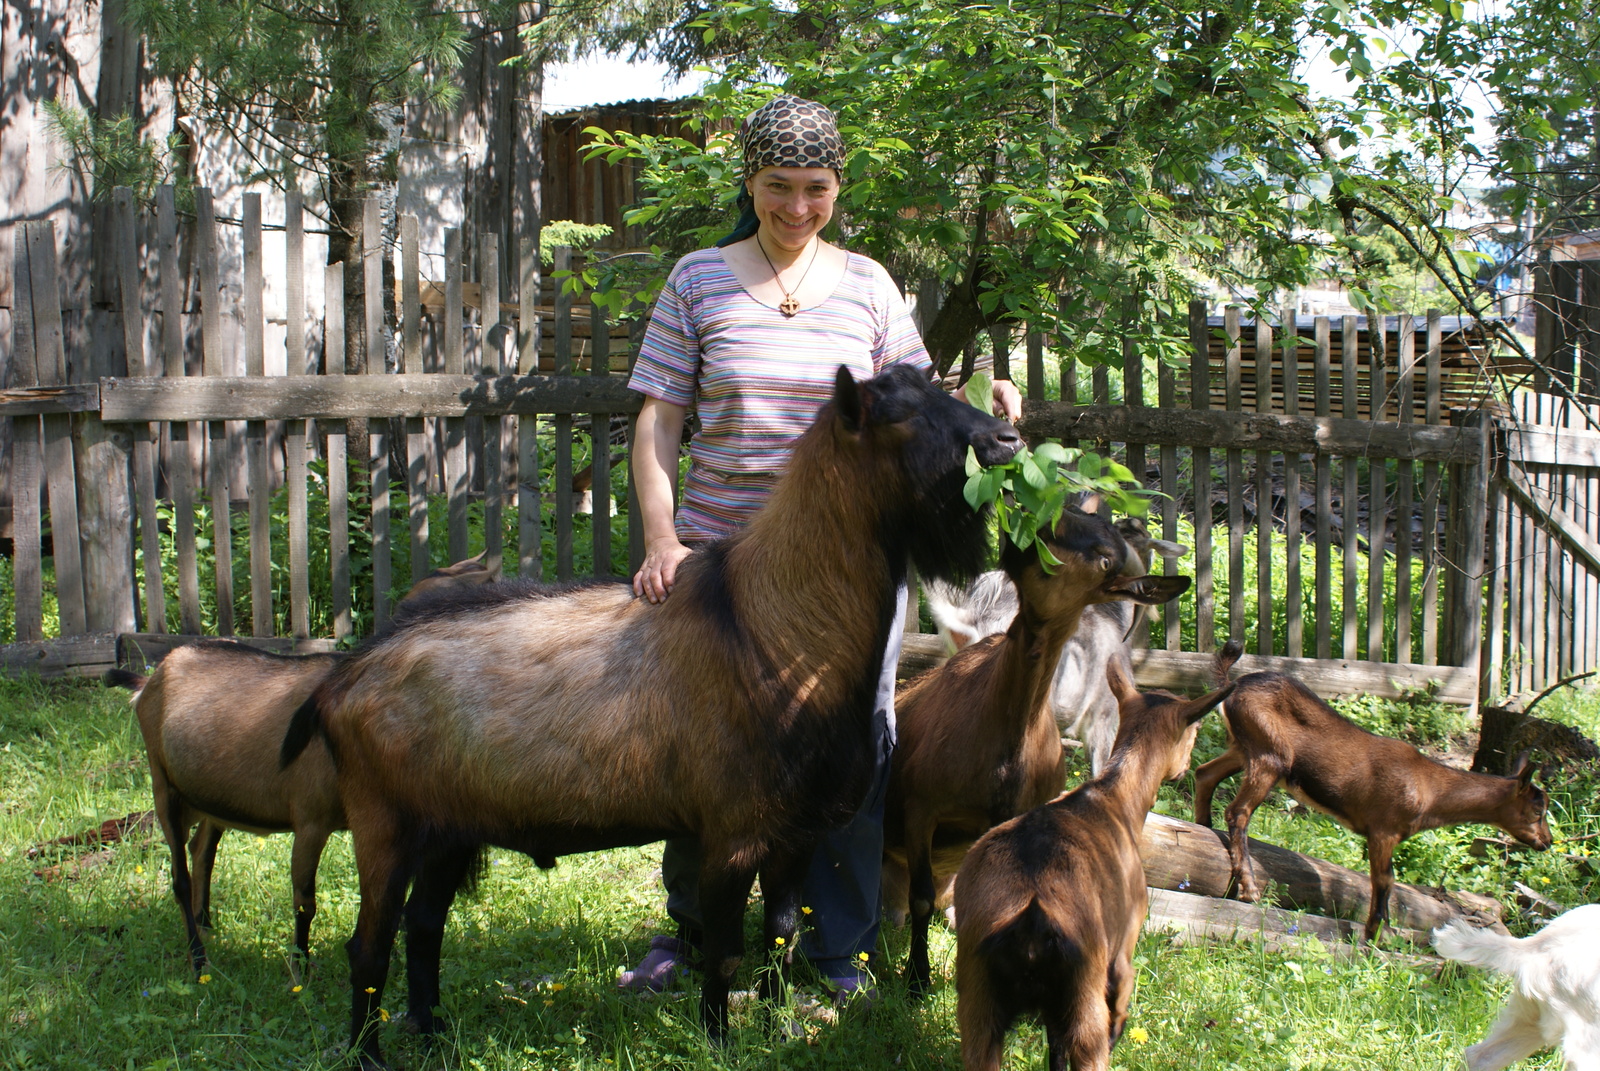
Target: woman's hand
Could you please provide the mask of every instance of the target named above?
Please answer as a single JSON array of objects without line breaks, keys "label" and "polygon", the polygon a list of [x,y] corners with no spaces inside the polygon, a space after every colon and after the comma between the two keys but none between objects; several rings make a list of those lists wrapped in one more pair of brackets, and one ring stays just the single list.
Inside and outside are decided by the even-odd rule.
[{"label": "woman's hand", "polygon": [[645,558],[638,572],[634,575],[632,585],[635,596],[646,599],[654,605],[664,601],[675,584],[678,564],[692,552],[673,535],[647,542]]},{"label": "woman's hand", "polygon": [[992,383],[992,397],[995,414],[1013,423],[1020,419],[1022,412],[1022,396],[1013,382],[1009,380],[997,379]]}]

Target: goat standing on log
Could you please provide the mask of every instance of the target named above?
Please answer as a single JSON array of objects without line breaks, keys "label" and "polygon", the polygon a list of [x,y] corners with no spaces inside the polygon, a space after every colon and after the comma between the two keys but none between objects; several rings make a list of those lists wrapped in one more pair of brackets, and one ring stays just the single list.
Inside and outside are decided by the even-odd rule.
[{"label": "goat standing on log", "polygon": [[[753,879],[759,874],[765,898],[765,947],[793,949],[802,872],[820,835],[859,807],[873,762],[869,741],[881,661],[908,561],[928,576],[976,573],[986,548],[985,521],[962,497],[968,448],[986,465],[1007,461],[1021,442],[1013,427],[946,396],[915,370],[898,366],[860,384],[841,368],[832,399],[801,439],[767,503],[743,530],[682,560],[671,599],[653,604],[615,583],[552,589],[529,584],[493,586],[423,605],[389,635],[348,659],[297,715],[283,748],[288,761],[320,730],[332,745],[353,839],[362,898],[351,941],[352,1039],[366,1065],[381,1064],[375,1023],[407,884],[408,1015],[424,1033],[436,1030],[440,947],[447,911],[481,844],[492,844],[546,857],[693,835],[703,848],[699,887],[706,928],[701,1017],[714,1039],[726,1031],[728,992],[742,952],[742,916]],[[762,990],[775,993],[780,980],[764,973]]]},{"label": "goat standing on log", "polygon": [[[278,656],[231,641],[207,641],[173,650],[147,678],[121,669],[106,672],[106,683],[130,688],[150,767],[155,812],[171,854],[173,892],[183,913],[192,967],[199,974],[207,959],[199,929],[210,927],[211,876],[220,839],[228,828],[262,835],[292,829],[291,877],[295,912],[294,943],[300,957],[307,955],[310,925],[316,912],[316,871],[329,835],[346,827],[333,765],[326,747],[310,748],[281,770],[277,755],[292,715],[333,670],[339,655]],[[192,864],[185,860],[185,838],[196,827],[187,847]]]},{"label": "goat standing on log", "polygon": [[[1141,610],[1120,601],[1089,606],[1061,653],[1049,699],[1052,712],[1061,734],[1081,741],[1088,750],[1092,774],[1099,775],[1108,761],[1116,738],[1118,703],[1107,686],[1105,668],[1113,659],[1132,677],[1131,649],[1128,638]],[[992,570],[981,575],[963,589],[937,580],[927,585],[930,610],[948,644],[957,650],[991,634],[1004,632],[1016,616],[1018,601],[1016,586],[1003,570]],[[1123,517],[1114,524],[1136,556],[1140,576],[1150,571],[1156,551],[1167,557],[1188,554],[1188,547],[1154,538],[1141,518]]]},{"label": "goat standing on log", "polygon": [[[1277,672],[1257,672],[1241,677],[1225,709],[1230,741],[1227,751],[1196,770],[1195,822],[1211,827],[1213,794],[1220,781],[1242,770],[1244,776],[1226,813],[1232,882],[1240,899],[1254,903],[1263,891],[1252,873],[1247,834],[1252,814],[1274,787],[1282,783],[1301,804],[1330,817],[1367,839],[1372,891],[1364,937],[1374,939],[1388,915],[1395,846],[1415,833],[1442,826],[1478,822],[1495,825],[1527,845],[1543,851],[1553,842],[1546,820],[1547,796],[1530,781],[1534,772],[1526,754],[1519,757],[1509,777],[1461,771],[1428,758],[1403,741],[1372,734],[1345,719],[1296,679]],[[1243,651],[1238,641],[1229,641],[1217,656],[1216,675],[1220,683]]]},{"label": "goat standing on log", "polygon": [[1049,700],[1059,658],[1089,609],[1108,603],[1160,604],[1178,596],[1189,587],[1189,577],[1149,577],[1118,529],[1092,513],[1068,508],[1051,531],[1039,535],[1060,564],[1047,574],[1036,553],[1004,543],[1001,564],[1019,596],[1019,609],[1006,632],[967,647],[948,662],[908,683],[896,696],[899,738],[893,757],[885,824],[885,890],[908,887],[912,942],[905,976],[913,993],[925,993],[931,983],[927,925],[952,868],[935,880],[935,845],[947,857],[963,851],[990,827],[1056,797],[1064,781],[1063,748]]},{"label": "goat standing on log", "polygon": [[1164,692],[1140,693],[1115,661],[1107,667],[1108,684],[1120,702],[1120,726],[1112,758],[1103,775],[986,833],[971,849],[956,878],[958,1019],[965,1071],[998,1071],[1007,1030],[1022,1015],[1037,1015],[1045,1028],[1052,1071],[1104,1069],[1124,1027],[1135,980],[1132,955],[1147,912],[1147,892],[1140,852],[1141,830],[1162,782],[1186,774],[1199,720],[1234,689],[1230,684],[1197,700],[1184,700]]}]

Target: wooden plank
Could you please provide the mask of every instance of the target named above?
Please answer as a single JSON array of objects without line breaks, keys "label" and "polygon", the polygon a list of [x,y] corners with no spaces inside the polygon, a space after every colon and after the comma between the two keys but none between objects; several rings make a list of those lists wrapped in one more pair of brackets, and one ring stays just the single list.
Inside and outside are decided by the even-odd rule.
[{"label": "wooden plank", "polygon": [[[41,448],[40,444],[41,422],[39,417],[17,417],[10,420],[12,451],[11,471],[14,607],[15,638],[19,641],[37,641],[42,639],[42,543],[40,497]],[[24,279],[25,275],[19,274],[13,278]],[[17,293],[26,288],[18,286]]]},{"label": "wooden plank", "polygon": [[[1195,542],[1196,639],[1199,652],[1210,652],[1215,648],[1214,598],[1211,495],[1212,489],[1211,452],[1206,446],[1195,446],[1191,453]],[[1194,300],[1189,303],[1189,339],[1191,347],[1190,394],[1193,408],[1199,410],[1210,409],[1209,362],[1209,332],[1204,301]]]},{"label": "wooden plank", "polygon": [[1523,465],[1566,465],[1582,467],[1600,467],[1600,434],[1566,428],[1551,428],[1522,424],[1509,427],[1505,435],[1504,448],[1507,458]]},{"label": "wooden plank", "polygon": [[[513,450],[510,422],[507,418],[497,417],[484,419],[484,495],[485,565],[492,575],[501,575],[503,564],[504,458]],[[510,329],[499,322],[500,266],[498,234],[486,230],[480,234],[480,271],[486,299],[482,319],[483,340],[482,365],[478,371],[485,375],[498,376],[513,371],[506,367],[505,354]]]},{"label": "wooden plank", "polygon": [[1465,527],[1462,543],[1462,601],[1455,664],[1472,670],[1482,689],[1482,628],[1484,597],[1483,581],[1486,543],[1487,486],[1490,464],[1488,432],[1492,418],[1488,412],[1479,410],[1465,414],[1466,424],[1478,426],[1485,434],[1478,464],[1462,466],[1462,510],[1458,515]]},{"label": "wooden plank", "polygon": [[[1404,457],[1439,460],[1466,459],[1475,456],[1479,441],[1478,433],[1466,428],[1392,423],[1377,424],[1357,419],[1178,409],[1111,407],[1068,407],[1056,402],[1024,402],[1024,417],[1018,428],[1028,437],[1092,438],[1098,441],[1139,441],[1153,445],[1236,448],[1327,455],[1352,459],[1366,457]],[[122,392],[124,381],[108,381],[102,390],[102,406],[108,413],[120,407],[113,391]]]},{"label": "wooden plank", "polygon": [[[351,568],[349,556],[349,531],[347,425],[341,421],[327,424],[327,441],[331,591],[334,638],[338,640],[352,635],[351,586]],[[343,263],[326,265],[325,273],[324,352],[327,356],[326,377],[328,382],[341,382],[344,378],[345,323]]]},{"label": "wooden plank", "polygon": [[[542,538],[536,409],[525,413],[519,411],[516,418],[517,434],[518,572],[522,576],[539,579],[542,575]],[[541,341],[541,325],[537,310],[541,271],[538,253],[538,220],[531,220],[535,233],[519,241],[519,292],[520,312],[518,346],[518,374],[524,376],[538,371],[538,352]]]},{"label": "wooden plank", "polygon": [[[1373,662],[1341,659],[1320,660],[1243,655],[1234,675],[1260,671],[1280,672],[1296,677],[1321,697],[1369,694],[1383,698],[1403,698],[1406,694],[1438,686],[1435,699],[1463,706],[1472,704],[1477,698],[1477,671],[1455,667]],[[1133,652],[1136,683],[1142,688],[1164,688],[1197,693],[1213,686],[1215,656],[1193,652]]]},{"label": "wooden plank", "polygon": [[[216,628],[219,636],[234,635],[230,479],[232,469],[226,425],[218,419],[207,424],[208,466],[207,484],[211,505],[216,601]],[[202,320],[203,376],[220,377],[226,374],[221,308],[222,286],[219,274],[215,217],[211,189],[201,187],[195,191],[197,218],[197,260],[199,265]]]},{"label": "wooden plank", "polygon": [[[1243,452],[1236,448],[1228,448],[1226,455],[1226,464],[1228,528],[1228,610],[1227,625],[1229,637],[1244,640],[1244,526],[1244,489]],[[1242,369],[1240,308],[1236,305],[1228,305],[1224,314],[1226,345],[1224,365],[1226,409],[1231,412],[1242,412]]]},{"label": "wooden plank", "polygon": [[[1285,608],[1285,654],[1294,657],[1304,656],[1303,604],[1301,556],[1302,540],[1301,482],[1301,455],[1297,452],[1284,454],[1285,520],[1286,565],[1285,570],[1286,603]],[[1294,305],[1287,305],[1281,313],[1284,412],[1290,417],[1298,416],[1300,407],[1299,343]]]},{"label": "wooden plank", "polygon": [[[285,478],[288,492],[289,628],[291,637],[306,638],[310,632],[308,471],[307,461],[308,421],[291,419],[285,425]],[[286,336],[286,370],[288,374],[315,373],[314,360],[308,361],[306,339],[303,194],[292,188],[285,194],[286,212],[285,244]]]},{"label": "wooden plank", "polygon": [[49,414],[66,414],[98,411],[100,407],[100,387],[98,382],[77,384],[64,384],[45,386],[14,386],[0,390],[0,418],[34,416]]},{"label": "wooden plank", "polygon": [[[215,642],[215,637],[191,634],[120,633],[116,635],[113,650],[116,665],[139,671],[144,671],[159,664],[172,651],[203,642]],[[260,637],[236,637],[230,641],[257,650],[283,655],[334,654],[338,649],[337,641],[325,638],[264,636]]]},{"label": "wooden plank", "polygon": [[[35,371],[38,385],[61,385],[69,382],[62,324],[60,283],[54,222],[46,220],[31,223],[24,228],[23,237],[28,247]],[[71,381],[81,381],[83,377],[73,374]]]},{"label": "wooden plank", "polygon": [[[1274,525],[1272,478],[1272,455],[1264,450],[1255,453],[1257,552],[1256,584],[1257,592],[1256,618],[1258,655],[1272,655],[1274,648],[1272,573],[1272,540]],[[1272,327],[1265,319],[1258,317],[1255,327],[1255,399],[1257,412],[1269,412],[1271,408]],[[1295,592],[1286,591],[1287,601],[1292,601]]]},{"label": "wooden plank", "polygon": [[[597,578],[612,576],[611,560],[610,429],[610,414],[602,412],[590,413],[591,469],[592,573]],[[591,374],[602,379],[609,375],[609,337],[605,331],[597,331],[593,343],[594,359],[591,364]],[[596,323],[605,324],[605,309],[599,305],[591,309]],[[913,592],[919,591],[914,582],[909,589]]]},{"label": "wooden plank", "polygon": [[[572,420],[569,414],[557,414],[554,419],[554,444],[555,542],[557,579],[566,580],[572,577],[573,533],[572,470]],[[555,371],[558,376],[570,375],[572,370],[572,343],[571,320],[573,296],[563,284],[557,295],[554,334],[556,348]],[[554,253],[554,267],[556,274],[571,270],[571,249],[559,246]]]},{"label": "wooden plank", "polygon": [[[1164,539],[1169,542],[1178,541],[1178,454],[1176,444],[1162,444],[1159,449],[1162,530]],[[1181,648],[1180,600],[1171,600],[1162,607],[1164,646],[1167,650],[1176,651]],[[1176,377],[1174,369],[1166,360],[1159,360],[1157,366],[1159,407],[1165,411],[1176,411]],[[1178,557],[1163,554],[1163,576],[1177,575],[1180,570]]]},{"label": "wooden plank", "polygon": [[[188,634],[201,632],[201,623],[194,496],[196,463],[195,448],[204,432],[194,433],[188,423],[177,422],[170,426],[167,477],[173,503],[173,532],[178,578],[180,629]],[[173,187],[165,184],[157,189],[158,268],[160,277],[163,365],[168,382],[177,382],[186,376],[181,283],[177,245],[177,221]]]},{"label": "wooden plank", "polygon": [[[1365,650],[1369,661],[1384,661],[1386,547],[1388,542],[1387,461],[1379,456],[1369,459],[1367,630]],[[1369,410],[1375,419],[1386,420],[1388,399],[1387,380],[1387,317],[1369,317],[1369,386],[1371,393]]]},{"label": "wooden plank", "polygon": [[[1354,660],[1358,654],[1358,570],[1357,566],[1359,473],[1355,457],[1346,456],[1343,461],[1342,533],[1343,583],[1342,597],[1343,653],[1345,660]],[[1357,387],[1358,317],[1351,315],[1342,318],[1342,398],[1346,418],[1353,419],[1358,415]]]},{"label": "wooden plank", "polygon": [[1506,466],[1503,482],[1507,491],[1518,500],[1524,510],[1559,534],[1564,548],[1579,559],[1590,572],[1600,575],[1600,544],[1585,530],[1584,526],[1567,511],[1549,491],[1538,486],[1534,476],[1520,466],[1513,463]]},{"label": "wooden plank", "polygon": [[[248,471],[248,504],[252,623],[252,634],[265,637],[274,633],[271,569],[271,518],[272,474],[267,451],[266,424],[262,421],[249,421],[246,427],[245,440]],[[245,373],[251,377],[265,377],[265,329],[261,199],[258,193],[246,193],[243,198],[243,255],[244,277],[242,310],[245,336]]]},{"label": "wooden plank", "polygon": [[[373,631],[382,631],[391,615],[390,590],[393,586],[392,569],[390,479],[388,419],[369,419],[368,426],[372,552],[371,563],[373,590]],[[387,377],[381,340],[383,323],[382,267],[384,254],[379,203],[376,196],[368,196],[363,205],[363,257],[365,340],[364,366],[368,378]]]},{"label": "wooden plank", "polygon": [[1041,401],[1045,398],[1044,369],[1044,343],[1042,331],[1030,330],[1026,336],[1026,363],[1028,378],[1028,398]]},{"label": "wooden plank", "polygon": [[116,638],[110,630],[45,641],[41,640],[0,645],[0,671],[9,676],[32,675],[44,678],[57,678],[70,676],[97,677],[115,665]]},{"label": "wooden plank", "polygon": [[[165,593],[162,578],[155,475],[157,439],[154,426],[148,423],[132,428],[134,489],[143,563],[143,603],[146,625],[152,632],[166,631]],[[139,250],[135,207],[132,190],[119,186],[113,194],[117,241],[115,253],[118,284],[118,302],[129,375],[148,376],[156,371],[145,350],[144,318],[140,300],[137,264]]]},{"label": "wooden plank", "polygon": [[1494,703],[1501,697],[1504,674],[1504,597],[1508,570],[1505,559],[1505,537],[1506,496],[1501,480],[1491,479],[1488,501],[1490,538],[1488,552],[1491,571],[1488,601],[1486,686],[1482,697],[1485,703]]},{"label": "wooden plank", "polygon": [[[1315,652],[1318,659],[1330,659],[1332,647],[1331,633],[1332,625],[1331,597],[1332,575],[1331,558],[1332,486],[1332,460],[1329,455],[1318,453],[1314,459],[1316,534],[1315,539]],[[1319,419],[1328,419],[1331,411],[1331,326],[1328,317],[1320,316],[1314,319],[1314,348],[1313,363],[1315,412]]]},{"label": "wooden plank", "polygon": [[[1131,295],[1124,298],[1121,322],[1121,345],[1123,372],[1123,404],[1131,408],[1144,407],[1143,383],[1144,371],[1143,357],[1134,339],[1134,329],[1139,312],[1139,300]],[[1140,487],[1145,487],[1147,480],[1146,445],[1138,442],[1128,442],[1126,446],[1127,466]],[[1149,646],[1150,615],[1138,613],[1129,641],[1134,646],[1142,648]],[[1034,339],[1030,335],[1030,347]]]},{"label": "wooden plank", "polygon": [[[410,554],[410,584],[416,585],[431,572],[429,541],[427,430],[422,416],[406,417],[406,435],[408,523]],[[402,371],[409,376],[426,372],[420,330],[421,307],[418,299],[420,267],[419,222],[414,215],[407,214],[400,217],[401,269]]]},{"label": "wooden plank", "polygon": [[[1415,514],[1414,461],[1400,460],[1397,471],[1395,502],[1395,603],[1396,613],[1395,636],[1395,660],[1402,662],[1411,661],[1413,622],[1412,591],[1413,521]],[[1401,423],[1414,423],[1415,335],[1415,318],[1409,314],[1398,318],[1397,354],[1398,379],[1397,386],[1398,415]]]},{"label": "wooden plank", "polygon": [[[1441,566],[1438,542],[1438,511],[1440,496],[1440,472],[1438,460],[1425,460],[1423,466],[1423,499],[1421,517],[1422,540],[1420,554],[1423,571],[1421,661],[1429,665],[1438,663],[1439,601],[1439,573]],[[1426,343],[1424,363],[1425,422],[1434,427],[1441,422],[1442,327],[1440,311],[1431,308],[1426,315]]]},{"label": "wooden plank", "polygon": [[306,341],[306,300],[304,266],[304,196],[298,189],[292,189],[285,192],[286,217],[285,232],[286,374],[316,374],[315,360],[308,360]]},{"label": "wooden plank", "polygon": [[[448,419],[445,424],[446,455],[445,462],[447,501],[447,557],[451,563],[468,558],[468,530],[467,526],[469,479],[465,420],[457,417]],[[461,302],[462,268],[462,234],[458,228],[446,228],[445,235],[446,304],[444,330],[444,373],[451,375],[461,375],[465,372],[463,310]]]}]

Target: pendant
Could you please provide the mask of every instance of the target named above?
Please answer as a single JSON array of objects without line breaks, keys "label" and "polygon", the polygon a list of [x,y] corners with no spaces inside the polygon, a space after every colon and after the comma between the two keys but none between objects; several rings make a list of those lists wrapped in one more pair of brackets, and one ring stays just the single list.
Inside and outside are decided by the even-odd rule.
[{"label": "pendant", "polygon": [[795,298],[791,295],[785,295],[784,300],[779,304],[778,309],[784,316],[791,318],[796,315],[800,308],[799,304]]}]

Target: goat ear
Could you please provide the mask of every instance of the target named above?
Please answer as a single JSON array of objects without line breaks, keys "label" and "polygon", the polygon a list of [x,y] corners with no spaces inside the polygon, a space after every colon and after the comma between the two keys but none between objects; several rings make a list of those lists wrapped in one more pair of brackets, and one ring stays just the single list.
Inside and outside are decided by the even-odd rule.
[{"label": "goat ear", "polygon": [[1106,671],[1107,682],[1113,695],[1120,703],[1133,698],[1137,698],[1139,694],[1137,689],[1122,665],[1120,659],[1112,658],[1107,662]]},{"label": "goat ear", "polygon": [[1190,548],[1185,545],[1161,539],[1151,539],[1150,544],[1151,549],[1159,556],[1170,556],[1181,557],[1189,554]]},{"label": "goat ear", "polygon": [[1508,776],[1518,780],[1525,786],[1529,784],[1535,772],[1535,768],[1531,761],[1531,750],[1523,750],[1514,759]]},{"label": "goat ear", "polygon": [[833,396],[840,419],[848,431],[853,432],[859,431],[863,423],[864,405],[861,390],[847,366],[840,365],[836,374]]},{"label": "goat ear", "polygon": [[1192,702],[1189,708],[1185,710],[1184,715],[1189,724],[1194,724],[1229,697],[1236,685],[1233,681],[1222,687]]},{"label": "goat ear", "polygon": [[1084,514],[1097,514],[1102,506],[1102,496],[1097,492],[1085,495],[1075,507]]},{"label": "goat ear", "polygon": [[1125,595],[1129,600],[1147,605],[1157,605],[1169,602],[1187,591],[1191,583],[1191,578],[1184,576],[1163,576],[1147,574],[1138,577],[1116,576],[1106,583],[1104,590],[1110,593]]}]

